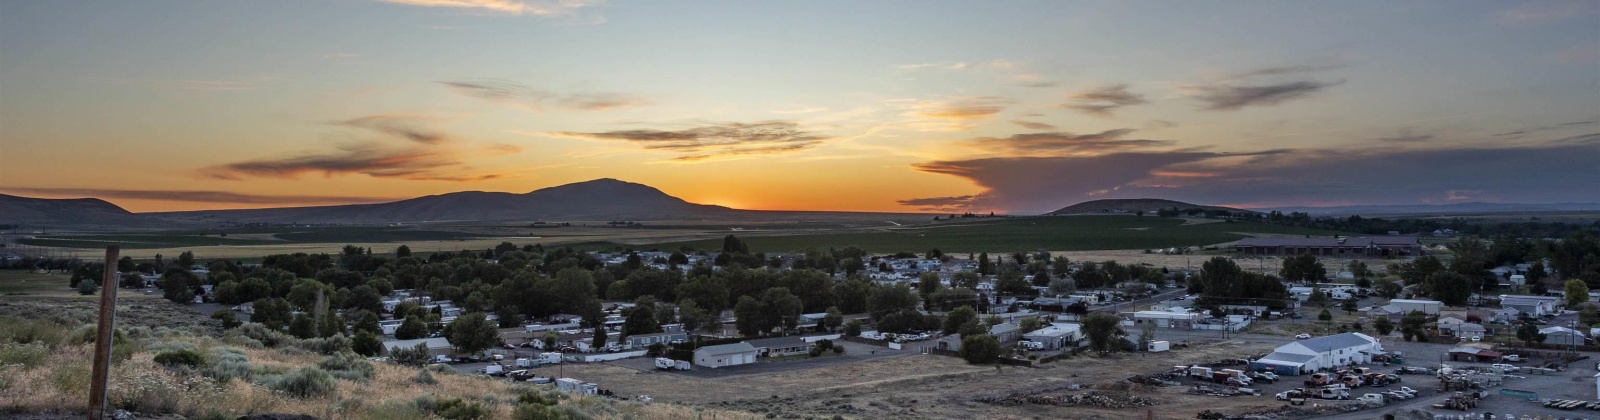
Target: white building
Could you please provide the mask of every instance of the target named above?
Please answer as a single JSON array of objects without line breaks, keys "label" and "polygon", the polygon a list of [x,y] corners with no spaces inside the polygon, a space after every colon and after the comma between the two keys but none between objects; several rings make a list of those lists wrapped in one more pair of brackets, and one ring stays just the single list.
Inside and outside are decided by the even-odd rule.
[{"label": "white building", "polygon": [[1519,295],[1500,295],[1501,305],[1504,308],[1512,308],[1517,310],[1521,314],[1525,314],[1535,317],[1555,313],[1556,304],[1564,298],[1558,297]]},{"label": "white building", "polygon": [[705,367],[716,368],[746,364],[755,363],[757,356],[757,349],[749,343],[741,342],[737,343],[702,347],[694,351],[694,364]]},{"label": "white building", "polygon": [[1271,354],[1251,362],[1251,369],[1271,369],[1280,374],[1294,375],[1315,371],[1319,369],[1339,367],[1362,363],[1370,363],[1374,355],[1383,354],[1380,342],[1375,338],[1359,333],[1346,333],[1296,341],[1279,347]]},{"label": "white building", "polygon": [[1053,350],[1074,347],[1083,339],[1080,324],[1062,323],[1024,334],[1023,339],[1044,344],[1044,350]]},{"label": "white building", "polygon": [[1403,299],[1393,299],[1384,308],[1386,312],[1402,314],[1418,311],[1428,315],[1438,315],[1443,305],[1441,301],[1431,300]]},{"label": "white building", "polygon": [[435,338],[428,338],[408,340],[387,341],[382,343],[387,353],[391,352],[395,349],[400,348],[410,349],[420,344],[425,344],[428,350],[429,356],[442,355],[448,355],[452,353],[454,349],[451,343],[446,338],[440,337]]},{"label": "white building", "polygon": [[1197,313],[1158,311],[1138,311],[1133,314],[1133,319],[1136,324],[1141,324],[1147,322],[1154,322],[1159,328],[1190,328],[1201,319],[1201,315]]}]

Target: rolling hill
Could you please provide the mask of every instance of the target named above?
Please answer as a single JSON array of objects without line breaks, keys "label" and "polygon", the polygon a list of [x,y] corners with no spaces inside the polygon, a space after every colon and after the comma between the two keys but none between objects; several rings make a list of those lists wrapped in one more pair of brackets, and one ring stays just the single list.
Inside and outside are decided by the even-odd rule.
[{"label": "rolling hill", "polygon": [[151,227],[162,222],[133,213],[106,201],[92,198],[66,199],[47,199],[24,197],[0,194],[0,224],[17,225],[22,229],[41,228],[85,228],[106,229]]},{"label": "rolling hill", "polygon": [[308,207],[146,213],[151,217],[181,222],[368,224],[465,221],[525,221],[546,219],[565,220],[662,220],[734,216],[747,212],[719,206],[690,203],[649,186],[606,178],[541,189],[522,194],[495,192],[470,191],[428,196],[387,203]]},{"label": "rolling hill", "polygon": [[1106,199],[1083,202],[1046,213],[1046,215],[1064,215],[1114,213],[1134,213],[1142,211],[1148,213],[1154,213],[1161,209],[1170,209],[1175,207],[1181,210],[1193,208],[1199,208],[1205,210],[1220,210],[1238,213],[1257,213],[1253,211],[1227,207],[1200,205],[1164,199],[1140,198],[1142,199]]}]

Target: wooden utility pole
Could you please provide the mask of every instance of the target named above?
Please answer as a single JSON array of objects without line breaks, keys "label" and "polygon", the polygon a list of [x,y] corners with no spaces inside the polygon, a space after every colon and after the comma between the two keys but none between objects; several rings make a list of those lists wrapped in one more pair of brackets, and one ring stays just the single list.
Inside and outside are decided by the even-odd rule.
[{"label": "wooden utility pole", "polygon": [[101,295],[95,347],[92,382],[88,411],[90,420],[98,420],[107,418],[106,406],[109,374],[113,344],[116,298],[118,287],[116,276],[117,261],[119,257],[120,245],[108,245],[106,249],[105,265],[100,290]]}]

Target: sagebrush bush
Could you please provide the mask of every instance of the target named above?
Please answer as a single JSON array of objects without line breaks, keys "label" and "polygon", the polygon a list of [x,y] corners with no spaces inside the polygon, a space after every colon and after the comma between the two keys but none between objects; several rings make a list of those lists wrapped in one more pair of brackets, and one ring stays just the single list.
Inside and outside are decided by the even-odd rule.
[{"label": "sagebrush bush", "polygon": [[68,333],[68,328],[63,324],[40,320],[6,316],[0,316],[0,342],[8,343],[25,344],[38,342],[51,347],[61,343]]},{"label": "sagebrush bush", "polygon": [[573,406],[565,405],[550,406],[534,404],[518,404],[514,409],[512,415],[512,419],[517,420],[588,420],[592,417]]},{"label": "sagebrush bush", "polygon": [[332,394],[337,390],[337,382],[331,374],[317,367],[304,367],[279,375],[274,375],[264,378],[265,385],[270,389],[298,398],[312,398]]},{"label": "sagebrush bush", "polygon": [[349,351],[351,347],[351,339],[342,335],[335,335],[335,336],[323,338],[313,338],[301,340],[295,345],[302,349],[324,355],[331,355],[343,352]]},{"label": "sagebrush bush", "polygon": [[411,382],[424,385],[436,385],[438,382],[428,370],[419,370],[418,373],[411,378]]},{"label": "sagebrush bush", "polygon": [[436,399],[432,412],[436,415],[445,419],[452,420],[474,420],[487,418],[489,414],[482,404],[465,401],[460,398]]},{"label": "sagebrush bush", "polygon": [[219,383],[225,383],[235,378],[248,381],[252,375],[252,368],[245,354],[239,349],[228,347],[216,347],[211,350],[208,365],[201,371],[204,375],[213,379]]},{"label": "sagebrush bush", "polygon": [[145,350],[157,353],[163,353],[180,351],[184,351],[197,354],[198,350],[194,344],[187,341],[160,341],[147,344]]},{"label": "sagebrush bush", "polygon": [[230,330],[230,333],[235,333],[254,340],[261,343],[268,348],[277,348],[281,346],[292,345],[299,340],[283,332],[271,329],[262,324],[254,323],[247,323],[234,330]]},{"label": "sagebrush bush", "polygon": [[360,382],[365,382],[373,377],[374,369],[371,363],[359,355],[349,352],[343,352],[323,358],[316,366],[339,378]]},{"label": "sagebrush bush", "polygon": [[194,351],[190,350],[174,350],[157,354],[154,358],[155,363],[168,367],[196,367],[201,366],[205,362],[203,357]]},{"label": "sagebrush bush", "polygon": [[0,366],[11,365],[19,365],[25,368],[32,368],[38,366],[50,353],[50,348],[42,342],[20,343],[7,343],[0,343]]}]

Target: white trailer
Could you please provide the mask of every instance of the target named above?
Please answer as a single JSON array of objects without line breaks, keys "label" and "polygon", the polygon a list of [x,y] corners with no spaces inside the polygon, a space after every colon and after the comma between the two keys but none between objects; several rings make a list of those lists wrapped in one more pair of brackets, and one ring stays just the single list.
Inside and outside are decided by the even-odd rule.
[{"label": "white trailer", "polygon": [[533,360],[528,358],[518,358],[514,360],[514,367],[519,368],[530,368],[535,366]]},{"label": "white trailer", "polygon": [[536,360],[537,365],[552,364],[558,364],[562,362],[563,358],[563,354],[558,352],[547,352],[539,354],[539,358]]},{"label": "white trailer", "polygon": [[655,359],[655,365],[657,369],[664,370],[691,370],[691,364],[687,361],[676,360],[668,358],[659,357]]},{"label": "white trailer", "polygon": [[1170,341],[1153,341],[1148,344],[1147,351],[1152,352],[1162,352],[1170,350]]},{"label": "white trailer", "polygon": [[572,378],[560,378],[555,381],[558,390],[576,393],[582,395],[596,395],[598,391],[597,384],[586,382]]}]

